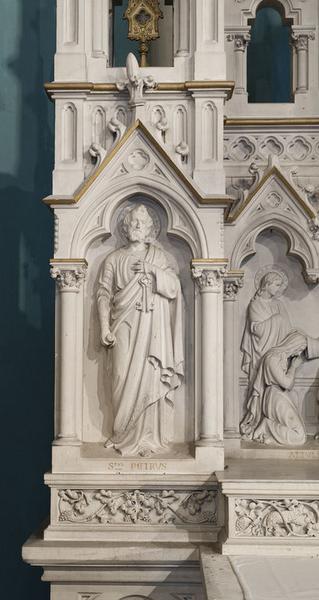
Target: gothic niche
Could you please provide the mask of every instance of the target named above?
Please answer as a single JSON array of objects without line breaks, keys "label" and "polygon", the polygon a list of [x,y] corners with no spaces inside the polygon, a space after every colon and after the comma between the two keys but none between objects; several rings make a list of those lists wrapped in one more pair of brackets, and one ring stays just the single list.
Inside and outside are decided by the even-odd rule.
[{"label": "gothic niche", "polygon": [[256,244],[256,254],[245,263],[245,287],[240,299],[241,373],[240,381],[242,410],[242,416],[240,422],[240,432],[243,440],[269,446],[301,446],[313,443],[313,437],[317,430],[318,414],[317,402],[319,386],[319,326],[310,321],[309,316],[316,313],[319,297],[318,290],[307,285],[302,277],[300,262],[295,258],[287,255],[287,243],[279,232],[269,229],[259,234]]},{"label": "gothic niche", "polygon": [[92,245],[88,253],[91,269],[87,284],[85,315],[85,338],[84,441],[99,443],[104,456],[148,456],[164,454],[188,453],[188,446],[194,440],[193,335],[194,288],[190,275],[191,252],[184,241],[167,234],[167,220],[163,209],[148,198],[137,196],[120,205],[113,216],[112,235],[107,239],[98,239]]}]

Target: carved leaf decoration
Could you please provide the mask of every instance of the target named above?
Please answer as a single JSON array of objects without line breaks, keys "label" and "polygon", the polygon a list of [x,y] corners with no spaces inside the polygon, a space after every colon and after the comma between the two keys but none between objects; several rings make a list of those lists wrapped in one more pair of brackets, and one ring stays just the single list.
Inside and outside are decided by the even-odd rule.
[{"label": "carved leaf decoration", "polygon": [[119,491],[101,489],[97,490],[60,490],[58,494],[59,499],[58,508],[60,522],[77,523],[95,523],[107,526],[110,523],[126,523],[135,524],[141,522],[155,524],[184,523],[216,523],[216,513],[215,490],[198,490],[190,493],[172,490],[133,490]]}]

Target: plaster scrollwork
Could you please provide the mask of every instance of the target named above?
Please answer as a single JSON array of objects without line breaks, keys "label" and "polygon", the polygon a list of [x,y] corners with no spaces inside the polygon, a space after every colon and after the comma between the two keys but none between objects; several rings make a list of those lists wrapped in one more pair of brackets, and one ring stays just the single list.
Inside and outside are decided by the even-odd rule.
[{"label": "plaster scrollwork", "polygon": [[224,282],[224,301],[235,301],[237,298],[239,290],[243,287],[244,282],[243,279],[243,275],[239,276],[235,276],[231,277],[229,276],[225,277]]},{"label": "plaster scrollwork", "polygon": [[223,278],[227,271],[225,266],[221,267],[203,268],[196,266],[192,266],[192,275],[201,292],[210,291],[214,292],[218,292],[222,290],[223,284]]},{"label": "plaster scrollwork", "polygon": [[96,600],[101,597],[101,594],[99,593],[80,593],[78,597],[78,600]]},{"label": "plaster scrollwork", "polygon": [[96,143],[92,143],[89,149],[89,153],[91,157],[95,160],[94,170],[101,164],[105,157],[107,153],[107,151],[100,144]]},{"label": "plaster scrollwork", "polygon": [[67,267],[56,266],[52,265],[50,271],[51,277],[55,280],[60,291],[73,291],[78,292],[85,278],[87,269],[86,265],[82,265],[75,268]]},{"label": "plaster scrollwork", "polygon": [[156,105],[156,106],[152,108],[151,115],[150,115],[152,127],[153,127],[155,138],[160,142],[165,142],[166,132],[169,128],[169,125],[164,108],[160,105]]},{"label": "plaster scrollwork", "polygon": [[159,141],[163,141],[165,144],[165,140],[166,132],[169,128],[169,126],[167,118],[163,116],[160,120],[156,122],[155,128],[156,132],[156,137]]},{"label": "plaster scrollwork", "polygon": [[126,125],[119,119],[115,116],[109,121],[108,126],[108,128],[111,132],[114,138],[112,148],[118,143],[123,136],[126,130]]},{"label": "plaster scrollwork", "polygon": [[269,500],[259,499],[238,499],[235,500],[235,536],[240,537],[295,537],[308,538],[319,537],[319,500],[279,499],[273,499]]},{"label": "plaster scrollwork", "polygon": [[315,241],[319,241],[319,217],[317,216],[314,218],[309,220],[308,222],[309,228],[313,238]]},{"label": "plaster scrollwork", "polygon": [[178,156],[180,164],[182,165],[187,162],[187,161],[189,154],[189,148],[188,144],[184,141],[182,141],[176,146],[175,151]]},{"label": "plaster scrollwork", "polygon": [[[252,179],[244,178],[232,177],[230,180],[229,185],[227,185],[226,193],[240,201],[244,201],[247,196],[252,185],[254,185],[254,181]],[[237,204],[233,206],[232,210],[235,210]]]},{"label": "plaster scrollwork", "polygon": [[307,283],[310,285],[315,285],[319,283],[319,269],[306,269],[303,271],[303,275],[306,282]]},{"label": "plaster scrollwork", "polygon": [[191,524],[215,524],[217,519],[217,506],[216,502],[217,494],[215,490],[178,491],[174,490],[115,490],[99,489],[93,490],[65,489],[58,491],[58,519],[60,523],[87,524],[95,524],[103,526],[110,524],[132,524],[165,525],[186,523]]}]

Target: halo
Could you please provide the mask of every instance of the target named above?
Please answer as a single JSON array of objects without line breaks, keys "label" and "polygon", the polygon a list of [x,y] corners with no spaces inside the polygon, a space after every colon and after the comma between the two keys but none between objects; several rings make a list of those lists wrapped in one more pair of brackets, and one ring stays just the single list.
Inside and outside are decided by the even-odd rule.
[{"label": "halo", "polygon": [[287,274],[282,267],[276,264],[269,264],[271,265],[266,265],[258,270],[256,274],[254,279],[255,285],[256,290],[258,290],[262,277],[268,273],[273,272],[279,275],[283,282],[275,296],[278,297],[283,294],[287,287],[289,283],[289,279]]},{"label": "halo", "polygon": [[138,202],[138,203],[131,205],[125,207],[120,213],[118,220],[118,230],[121,237],[126,243],[128,239],[124,230],[124,220],[127,214],[135,208],[142,204],[147,210],[151,217],[153,221],[154,227],[154,238],[146,241],[152,241],[158,238],[160,234],[161,228],[161,223],[159,218],[156,212],[153,208],[148,206],[142,202]]}]

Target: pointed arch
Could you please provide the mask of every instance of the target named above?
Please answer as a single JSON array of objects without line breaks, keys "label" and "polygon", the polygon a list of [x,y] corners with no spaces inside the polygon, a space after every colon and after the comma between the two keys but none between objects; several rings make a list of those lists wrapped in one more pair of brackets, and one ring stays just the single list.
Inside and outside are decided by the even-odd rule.
[{"label": "pointed arch", "polygon": [[287,240],[288,246],[288,250],[287,254],[296,257],[302,265],[304,274],[309,277],[314,271],[319,273],[319,262],[318,253],[312,240],[302,226],[286,217],[276,214],[271,214],[262,223],[256,220],[248,225],[243,231],[232,252],[230,263],[231,270],[239,270],[244,260],[256,253],[256,241],[259,234],[268,229],[273,229],[279,232]]}]

